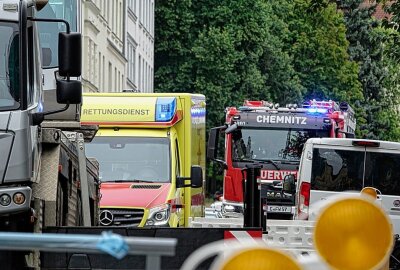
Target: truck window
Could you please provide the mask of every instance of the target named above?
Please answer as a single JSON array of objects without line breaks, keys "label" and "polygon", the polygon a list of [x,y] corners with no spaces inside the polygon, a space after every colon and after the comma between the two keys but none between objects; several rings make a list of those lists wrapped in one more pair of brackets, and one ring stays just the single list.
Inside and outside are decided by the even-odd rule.
[{"label": "truck window", "polygon": [[1,57],[0,68],[0,110],[19,109],[20,94],[19,83],[20,78],[19,73],[19,44],[18,23],[0,22],[0,53]]},{"label": "truck window", "polygon": [[400,195],[400,154],[389,153],[367,152],[366,155],[366,163],[365,182],[365,186],[371,186],[376,188],[380,190],[382,194],[389,195]]},{"label": "truck window", "polygon": [[240,161],[244,159],[267,160],[282,160],[299,161],[303,148],[304,144],[309,138],[316,137],[329,137],[328,131],[314,130],[279,129],[247,129],[243,128],[232,133],[232,157],[233,161]]},{"label": "truck window", "polygon": [[165,183],[170,182],[170,147],[168,138],[162,138],[122,137],[115,136],[105,137],[96,136],[91,143],[86,144],[86,153],[88,157],[93,157],[98,160],[100,167],[100,179],[102,182],[123,181],[134,181],[157,182]]},{"label": "truck window", "polygon": [[[57,23],[39,22],[38,27],[40,35],[40,43],[42,50],[42,66],[45,68],[53,68],[58,66],[58,36],[59,32],[65,32],[65,24],[61,23]],[[48,4],[44,8],[38,12],[38,18],[59,19],[63,19],[69,22],[72,32],[77,32],[77,9],[76,0],[50,0]]]},{"label": "truck window", "polygon": [[314,190],[329,191],[333,191],[337,192],[354,190],[359,191],[362,189],[363,185],[364,157],[365,153],[362,151],[355,151],[339,150],[318,148],[314,148],[313,155],[311,181],[311,188]]}]

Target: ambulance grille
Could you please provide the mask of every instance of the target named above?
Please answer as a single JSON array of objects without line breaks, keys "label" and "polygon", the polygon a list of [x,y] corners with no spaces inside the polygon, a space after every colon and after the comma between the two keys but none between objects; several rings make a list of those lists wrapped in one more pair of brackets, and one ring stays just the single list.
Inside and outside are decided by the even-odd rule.
[{"label": "ambulance grille", "polygon": [[103,207],[100,211],[99,221],[102,226],[121,226],[134,227],[138,227],[143,218],[144,213],[144,209],[105,209]]},{"label": "ambulance grille", "polygon": [[162,185],[145,185],[139,184],[135,184],[131,186],[131,188],[138,189],[157,189],[161,188]]}]

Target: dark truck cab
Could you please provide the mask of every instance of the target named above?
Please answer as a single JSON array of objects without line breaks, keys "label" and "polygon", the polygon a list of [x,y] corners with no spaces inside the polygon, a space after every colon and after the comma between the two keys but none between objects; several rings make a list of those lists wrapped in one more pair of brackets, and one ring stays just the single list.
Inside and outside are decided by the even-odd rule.
[{"label": "dark truck cab", "polygon": [[[243,179],[245,178],[243,170],[248,164],[257,164],[262,167],[258,181],[261,186],[261,196],[266,199],[268,218],[277,219],[291,219],[294,213],[295,195],[283,192],[282,187],[283,181],[286,176],[292,174],[296,177],[304,144],[309,138],[320,137],[341,137],[354,133],[355,125],[354,114],[351,108],[346,104],[339,105],[332,101],[317,101],[313,100],[304,104],[302,108],[298,108],[296,104],[289,104],[284,107],[263,101],[245,101],[244,106],[238,108],[230,107],[226,109],[226,122],[224,126],[211,129],[208,145],[208,158],[224,165],[223,200],[223,212],[232,217],[232,211],[238,212],[243,206]],[[217,159],[219,134],[224,132],[225,140],[224,158]]]}]

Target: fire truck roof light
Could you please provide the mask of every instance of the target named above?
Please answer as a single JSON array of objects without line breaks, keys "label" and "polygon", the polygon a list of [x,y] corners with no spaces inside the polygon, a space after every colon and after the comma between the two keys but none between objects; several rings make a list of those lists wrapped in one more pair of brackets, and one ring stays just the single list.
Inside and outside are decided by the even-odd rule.
[{"label": "fire truck roof light", "polygon": [[176,98],[174,97],[158,97],[156,103],[156,119],[154,119],[158,122],[167,122],[171,120],[175,114],[176,110]]},{"label": "fire truck roof light", "polygon": [[253,109],[253,108],[246,106],[243,106],[239,107],[239,110],[242,111],[252,111]]},{"label": "fire truck roof light", "polygon": [[355,146],[373,147],[378,147],[380,146],[380,142],[372,141],[354,141],[351,143]]}]

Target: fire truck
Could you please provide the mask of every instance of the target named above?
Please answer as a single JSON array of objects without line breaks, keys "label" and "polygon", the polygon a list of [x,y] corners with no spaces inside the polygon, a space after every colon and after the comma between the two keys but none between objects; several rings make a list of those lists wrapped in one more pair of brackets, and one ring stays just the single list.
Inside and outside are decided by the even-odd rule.
[{"label": "fire truck", "polygon": [[[300,106],[296,104],[288,104],[284,107],[265,101],[250,101],[246,100],[241,108],[231,107],[226,108],[226,121],[224,126],[212,128],[210,132],[207,157],[223,166],[224,170],[222,208],[221,206],[222,216],[227,217],[241,216],[243,212],[244,180],[244,169],[250,165],[258,165],[261,169],[258,180],[261,190],[261,195],[265,200],[268,219],[292,219],[294,212],[295,199],[293,194],[288,194],[282,191],[282,185],[284,177],[292,173],[296,176],[304,143],[310,138],[327,137],[337,138],[354,137],[356,123],[354,111],[348,103],[344,102],[338,103],[331,100],[327,101],[308,100]],[[223,132],[225,139],[224,158],[219,158],[222,149],[219,151],[219,136]]]}]

